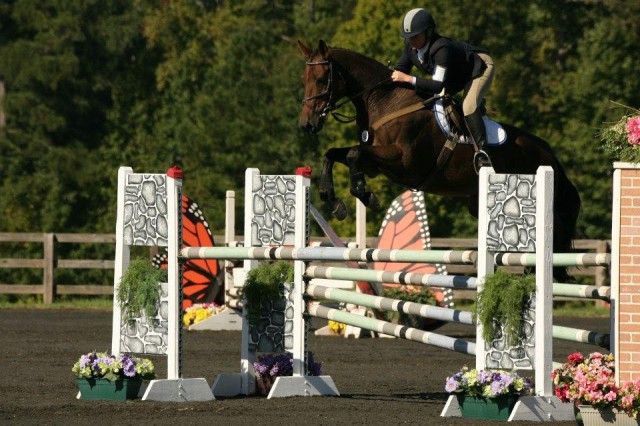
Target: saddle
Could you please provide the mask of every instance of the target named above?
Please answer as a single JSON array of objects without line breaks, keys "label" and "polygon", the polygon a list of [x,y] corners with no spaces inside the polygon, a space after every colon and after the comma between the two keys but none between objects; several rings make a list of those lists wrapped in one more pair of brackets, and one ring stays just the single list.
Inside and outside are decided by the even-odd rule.
[{"label": "saddle", "polygon": [[[457,99],[447,96],[442,97],[442,98],[432,101],[434,114],[441,130],[448,139],[456,139],[456,143],[469,144],[473,144],[473,142],[465,122],[461,104]],[[480,106],[485,124],[487,136],[487,144],[490,146],[497,146],[506,142],[507,136],[502,126],[498,123],[490,119],[486,115],[486,107],[484,102]]]},{"label": "saddle", "polygon": [[[452,154],[455,147],[458,143],[471,144],[477,149],[465,122],[461,102],[448,95],[441,96],[437,95],[423,102],[416,103],[386,115],[375,122],[371,127],[374,133],[379,128],[398,117],[417,111],[431,107],[437,122],[447,140],[440,153],[437,160],[437,168],[443,168]],[[507,141],[506,133],[500,124],[487,118],[484,101],[481,106],[487,134],[487,144],[491,146],[499,145]],[[365,131],[367,137],[362,139],[364,143],[371,143],[373,138],[369,138],[369,133]]]}]

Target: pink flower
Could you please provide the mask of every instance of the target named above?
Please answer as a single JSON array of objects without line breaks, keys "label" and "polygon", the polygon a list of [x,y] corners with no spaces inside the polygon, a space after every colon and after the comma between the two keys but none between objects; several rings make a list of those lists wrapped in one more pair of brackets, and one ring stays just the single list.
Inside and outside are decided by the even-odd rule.
[{"label": "pink flower", "polygon": [[571,354],[568,357],[568,359],[571,363],[576,364],[582,363],[584,360],[582,353],[578,352]]},{"label": "pink flower", "polygon": [[636,116],[628,120],[626,124],[626,128],[628,135],[628,140],[630,144],[634,145],[638,145],[640,142],[640,116]]}]

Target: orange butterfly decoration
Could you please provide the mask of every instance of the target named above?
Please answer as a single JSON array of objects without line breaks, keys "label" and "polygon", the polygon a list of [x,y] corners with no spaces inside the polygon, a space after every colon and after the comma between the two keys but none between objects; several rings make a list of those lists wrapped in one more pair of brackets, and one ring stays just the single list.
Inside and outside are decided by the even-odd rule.
[{"label": "orange butterfly decoration", "polygon": [[[431,248],[425,201],[423,192],[407,190],[393,201],[388,209],[380,229],[377,249],[427,250]],[[415,263],[374,262],[374,270],[427,274],[447,274],[445,265],[435,264]],[[440,307],[453,307],[451,289],[431,287],[432,293]],[[430,320],[426,322],[428,329],[434,329],[444,324],[440,321]],[[401,284],[389,283],[384,283],[384,287],[401,287]],[[416,286],[404,286],[409,290],[419,288]]]},{"label": "orange butterfly decoration", "polygon": [[[190,259],[183,263],[183,279],[182,286],[183,296],[182,309],[184,310],[195,303],[215,302],[222,305],[224,299],[221,272],[218,260],[210,259]],[[182,196],[182,231],[183,247],[214,247],[214,241],[210,228],[201,210],[197,204],[185,195]],[[163,269],[167,267],[167,253],[159,253],[152,259],[155,266]]]}]

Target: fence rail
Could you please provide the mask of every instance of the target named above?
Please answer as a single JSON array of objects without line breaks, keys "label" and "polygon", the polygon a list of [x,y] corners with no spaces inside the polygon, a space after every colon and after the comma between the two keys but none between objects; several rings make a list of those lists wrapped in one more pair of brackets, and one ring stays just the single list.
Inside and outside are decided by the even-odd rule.
[{"label": "fence rail", "polygon": [[[0,294],[42,294],[44,303],[52,303],[58,295],[113,295],[113,285],[55,283],[54,272],[59,269],[80,269],[113,270],[115,251],[115,234],[53,233],[0,233],[0,243],[38,243],[43,245],[42,258],[0,258],[0,269],[42,269],[42,284],[0,283]],[[60,244],[94,244],[112,245],[113,249],[108,259],[59,259]],[[468,238],[433,238],[430,247],[435,250],[450,249],[477,249],[477,240]],[[606,266],[569,268],[569,273],[575,276],[592,276],[596,286],[602,286],[608,282],[609,271]],[[606,240],[576,240],[573,247],[577,252],[610,253],[610,242]],[[448,274],[459,275],[475,275],[475,267],[471,265],[447,265]],[[456,298],[473,298],[472,291],[456,290]],[[224,245],[224,236],[214,236],[214,243],[218,246]],[[377,239],[369,237],[367,241],[367,247],[374,247]],[[521,272],[523,267],[507,267],[506,270],[512,272]],[[325,238],[311,238],[316,241],[325,241]],[[346,242],[354,241],[354,238],[346,238]],[[155,253],[152,249],[151,254]]]}]

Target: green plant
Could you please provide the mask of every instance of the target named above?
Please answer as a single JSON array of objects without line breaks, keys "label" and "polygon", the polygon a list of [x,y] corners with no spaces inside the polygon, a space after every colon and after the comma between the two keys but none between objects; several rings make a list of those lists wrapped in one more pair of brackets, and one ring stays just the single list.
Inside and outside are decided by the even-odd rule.
[{"label": "green plant", "polygon": [[280,284],[287,282],[292,282],[294,278],[294,269],[292,264],[282,261],[271,264],[265,262],[248,272],[243,291],[244,297],[247,304],[247,318],[250,324],[256,324],[260,317],[260,309],[261,301],[277,299],[281,295]]},{"label": "green plant", "polygon": [[[436,306],[437,302],[430,288],[421,286],[401,286],[399,287],[385,287],[383,294],[384,297],[403,301]],[[387,321],[395,321],[399,324],[410,326],[416,328],[421,328],[424,324],[424,318],[414,315],[410,315],[403,312],[385,311],[384,316]]]},{"label": "green plant", "polygon": [[157,314],[160,296],[160,288],[159,283],[166,281],[166,271],[155,267],[148,261],[140,259],[136,259],[131,261],[130,265],[123,275],[118,287],[116,296],[119,304],[124,313],[124,320],[129,321],[142,316],[143,312],[149,320],[153,319]]},{"label": "green plant", "polygon": [[506,341],[510,345],[517,345],[521,335],[523,312],[529,299],[536,289],[535,280],[535,275],[512,275],[498,269],[495,273],[486,277],[481,291],[478,296],[474,311],[475,317],[482,323],[484,340],[490,342],[495,338],[496,322],[504,325]]},{"label": "green plant", "polygon": [[625,110],[625,114],[614,124],[599,131],[598,135],[602,143],[602,150],[612,158],[622,161],[635,163],[640,162],[640,110],[617,103],[613,102],[616,106],[621,107]]}]

